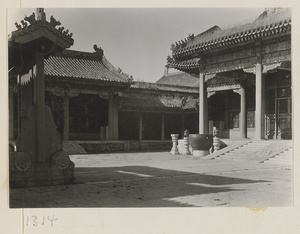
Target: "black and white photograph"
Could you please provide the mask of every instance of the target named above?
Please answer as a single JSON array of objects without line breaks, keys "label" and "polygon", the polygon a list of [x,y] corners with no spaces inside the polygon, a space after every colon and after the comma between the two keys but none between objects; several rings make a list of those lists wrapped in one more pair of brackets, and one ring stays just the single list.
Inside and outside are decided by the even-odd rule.
[{"label": "black and white photograph", "polygon": [[268,8],[61,8],[40,8],[8,9],[8,37],[9,151],[9,208],[132,208],[189,207],[291,207],[293,203],[293,135],[291,43],[291,8]]}]

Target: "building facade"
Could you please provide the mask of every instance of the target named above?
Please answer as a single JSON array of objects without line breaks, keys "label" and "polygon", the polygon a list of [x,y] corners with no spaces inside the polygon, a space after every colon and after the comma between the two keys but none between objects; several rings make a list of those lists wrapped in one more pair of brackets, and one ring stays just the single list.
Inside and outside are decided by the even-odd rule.
[{"label": "building facade", "polygon": [[[86,152],[125,151],[150,150],[169,150],[171,146],[171,133],[177,133],[182,137],[185,129],[189,129],[193,133],[198,133],[198,87],[192,87],[188,85],[177,85],[165,83],[163,78],[158,83],[137,82],[121,70],[114,67],[104,56],[103,50],[95,46],[96,50],[92,53],[69,50],[60,51],[52,54],[44,59],[45,93],[45,103],[50,109],[57,130],[65,142],[73,141],[79,144]],[[35,70],[33,66],[27,74],[10,74],[10,142],[16,141],[24,129],[32,101],[32,89],[35,77]]]},{"label": "building facade", "polygon": [[211,133],[213,125],[220,129],[221,137],[227,138],[276,139],[292,139],[292,92],[291,69],[291,18],[290,9],[282,9],[266,9],[254,22],[224,30],[216,26],[198,35],[193,34],[182,40],[171,45],[172,57],[168,57],[168,68],[174,68],[199,78],[199,133]]}]

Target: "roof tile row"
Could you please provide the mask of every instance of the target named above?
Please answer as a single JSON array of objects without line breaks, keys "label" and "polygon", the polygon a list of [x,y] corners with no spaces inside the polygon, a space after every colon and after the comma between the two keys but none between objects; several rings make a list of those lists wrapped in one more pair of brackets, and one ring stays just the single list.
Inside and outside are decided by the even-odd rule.
[{"label": "roof tile row", "polygon": [[125,82],[129,82],[130,80],[129,78],[121,74],[107,66],[106,66],[104,61],[93,59],[87,59],[62,56],[58,55],[54,55],[49,57],[50,58],[45,59],[45,76],[66,77],[75,78],[90,79],[102,81]]},{"label": "roof tile row", "polygon": [[185,56],[196,52],[200,52],[223,47],[240,43],[246,41],[250,41],[254,40],[258,38],[263,38],[272,35],[287,32],[291,30],[291,22],[290,13],[289,9],[283,9],[277,14],[273,14],[265,19],[260,19],[252,23],[233,28],[226,30],[217,30],[213,33],[208,36],[202,37],[198,36],[180,45],[173,47],[173,57],[177,58],[181,56]]}]

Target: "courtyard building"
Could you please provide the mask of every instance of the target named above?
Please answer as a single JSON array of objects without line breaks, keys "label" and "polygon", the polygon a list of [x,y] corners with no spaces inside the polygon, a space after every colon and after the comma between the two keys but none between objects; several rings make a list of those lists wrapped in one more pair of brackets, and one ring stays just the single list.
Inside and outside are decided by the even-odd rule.
[{"label": "courtyard building", "polygon": [[233,139],[247,138],[259,140],[264,139],[292,139],[292,93],[291,70],[291,18],[290,9],[272,8],[264,11],[254,22],[223,30],[216,25],[197,35],[192,34],[178,42],[171,44],[172,57],[168,57],[168,68],[175,68],[199,79],[199,133],[204,134],[211,133],[214,126],[219,129],[221,137]]}]

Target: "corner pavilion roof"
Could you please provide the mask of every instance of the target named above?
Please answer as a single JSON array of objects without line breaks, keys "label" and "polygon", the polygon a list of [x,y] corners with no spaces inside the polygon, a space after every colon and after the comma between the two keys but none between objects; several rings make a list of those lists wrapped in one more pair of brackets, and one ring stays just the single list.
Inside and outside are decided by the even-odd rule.
[{"label": "corner pavilion roof", "polygon": [[44,69],[46,78],[51,78],[72,81],[77,80],[83,81],[87,83],[107,83],[105,82],[113,83],[121,85],[129,85],[132,79],[126,75],[122,74],[108,61],[104,55],[99,55],[98,52],[91,53],[69,50],[64,51],[50,56],[45,60],[45,65]]},{"label": "corner pavilion roof", "polygon": [[[265,38],[272,35],[277,35],[291,32],[291,13],[289,8],[275,9],[269,13],[266,11],[259,16],[254,22],[230,28],[230,29],[221,30],[217,25],[208,30],[196,36],[191,36],[172,45],[171,48],[174,61],[169,61],[168,63],[169,67],[190,69],[191,68],[196,68],[197,62],[191,55],[193,55],[216,49],[220,49],[229,46],[236,46],[239,44],[250,42],[258,38],[264,39]],[[185,60],[185,64],[182,64],[181,60]]]}]

